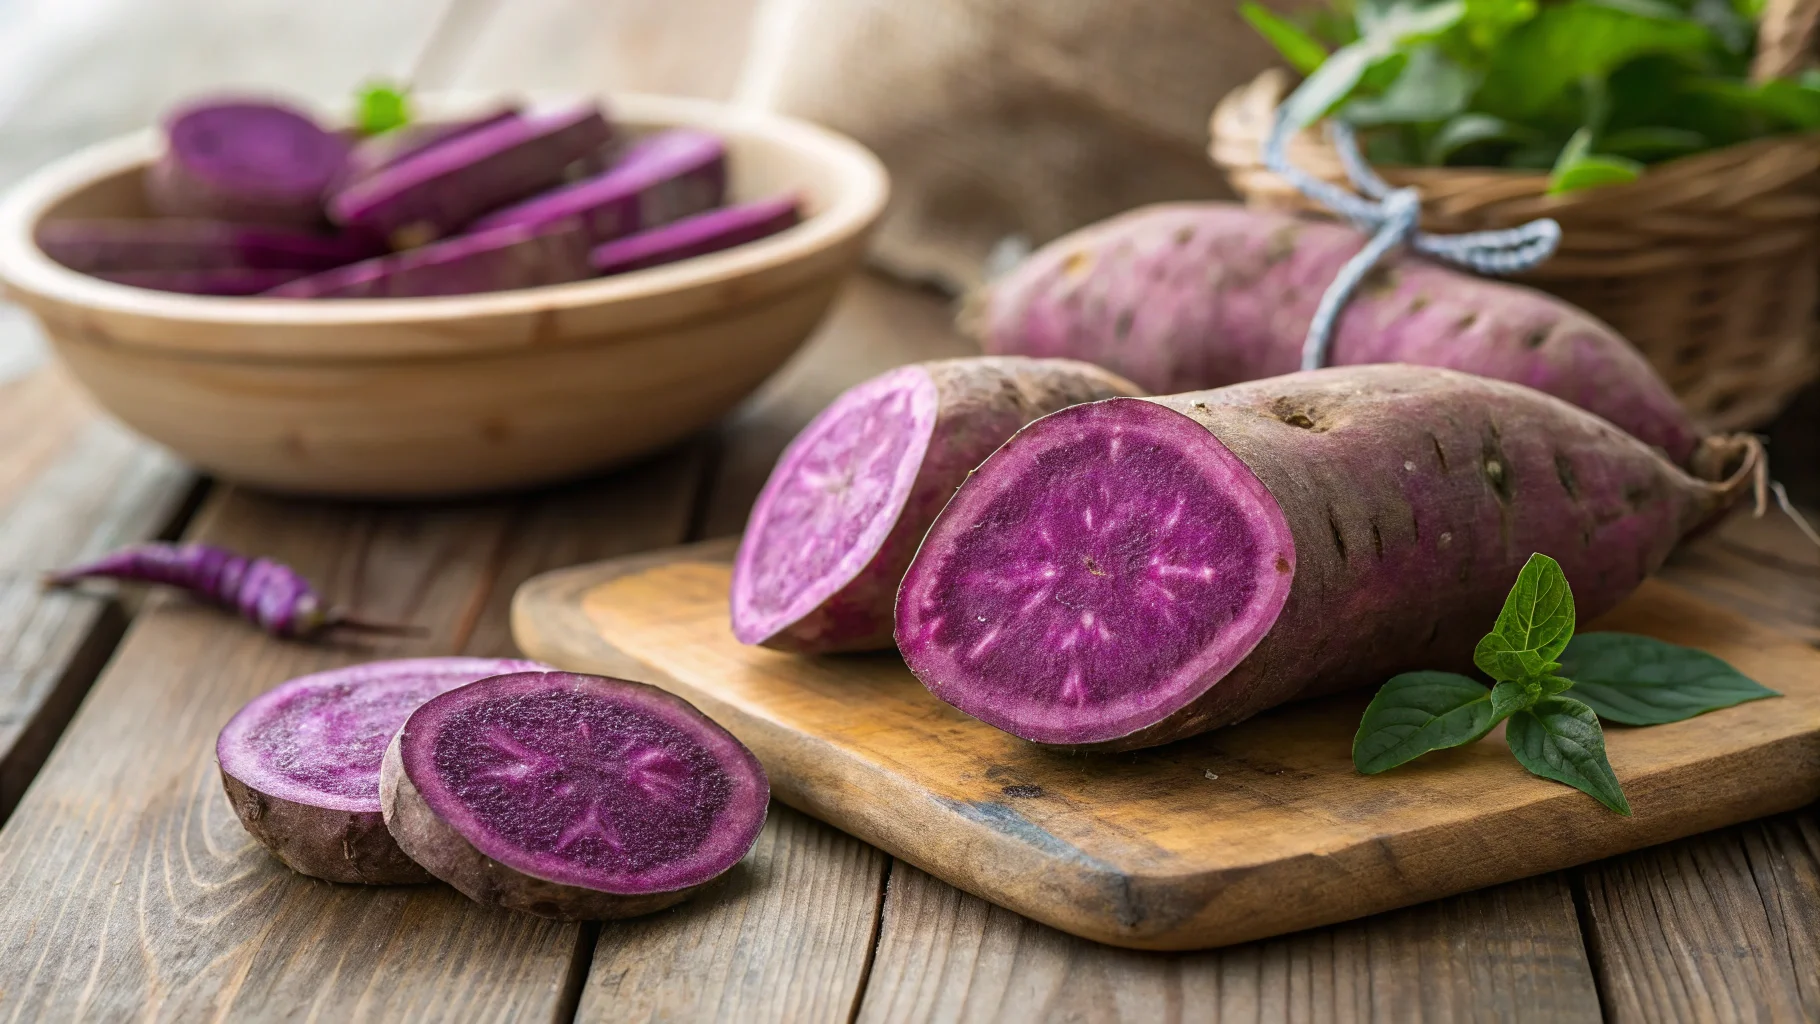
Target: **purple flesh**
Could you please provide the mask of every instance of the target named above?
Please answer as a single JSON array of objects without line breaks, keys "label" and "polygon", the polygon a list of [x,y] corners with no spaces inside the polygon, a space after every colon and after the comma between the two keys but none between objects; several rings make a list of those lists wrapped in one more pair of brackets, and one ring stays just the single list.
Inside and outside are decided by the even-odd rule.
[{"label": "purple flesh", "polygon": [[441,144],[499,124],[519,116],[519,108],[514,105],[474,117],[447,121],[413,122],[376,136],[365,138],[355,144],[342,171],[335,182],[337,190]]},{"label": "purple flesh", "polygon": [[367,239],[280,227],[205,220],[108,218],[51,221],[40,225],[36,238],[39,248],[60,264],[85,273],[246,269],[320,271],[376,255],[379,250]]},{"label": "purple flesh", "polygon": [[350,148],[348,140],[317,125],[309,116],[287,105],[258,101],[214,101],[187,106],[166,121],[167,152],[146,174],[147,197],[156,213],[166,216],[309,226],[322,221],[324,192],[343,166]]},{"label": "purple flesh", "polygon": [[1068,409],[1034,422],[983,463],[934,522],[905,577],[897,606],[897,641],[908,666],[937,696],[987,723],[1042,744],[1123,749],[1155,745],[1235,722],[1286,701],[1372,684],[1409,670],[1471,671],[1473,650],[1531,552],[1557,558],[1572,585],[1582,621],[1604,613],[1630,594],[1686,534],[1749,493],[1761,462],[1760,447],[1741,444],[1723,483],[1699,481],[1603,419],[1529,388],[1432,367],[1374,365],[1328,369],[1156,399],[1118,399]]},{"label": "purple flesh", "polygon": [[1274,622],[1290,591],[1297,556],[1288,523],[1269,492],[1246,465],[1192,420],[1143,401],[1113,400],[1057,412],[1011,441],[987,462],[993,472],[962,488],[939,520],[946,528],[913,565],[898,602],[899,642],[916,655],[912,667],[938,697],[991,724],[1038,743],[1070,744],[1123,736],[1163,719],[1248,655]]},{"label": "purple flesh", "polygon": [[[754,844],[766,814],[770,789],[761,766],[737,740],[680,699],[634,682],[566,673],[527,673],[495,677],[433,699],[412,715],[395,742],[399,768],[428,812],[485,858],[535,882],[600,893],[633,895],[674,892],[702,885],[734,866]],[[410,831],[389,812],[388,820],[407,851],[437,875],[469,893],[460,869],[439,861],[438,850],[412,846]]]},{"label": "purple flesh", "polygon": [[195,295],[226,296],[245,296],[256,295],[306,276],[310,271],[297,269],[221,268],[197,270],[142,270],[97,272],[93,276],[115,283],[153,290]]},{"label": "purple flesh", "polygon": [[803,431],[782,458],[755,506],[737,561],[732,592],[733,629],[737,639],[750,645],[764,642],[815,611],[868,565],[895,525],[915,483],[936,422],[939,397],[933,379],[919,367],[903,367],[863,383],[843,395]]},{"label": "purple flesh", "polygon": [[579,220],[595,245],[711,209],[723,200],[726,182],[725,147],[718,137],[699,131],[680,129],[662,132],[636,142],[608,171],[486,215],[471,227],[474,231],[509,225],[520,225],[535,228],[572,218]]},{"label": "purple flesh", "polygon": [[328,205],[335,222],[387,237],[396,248],[408,248],[448,235],[485,213],[559,184],[569,164],[603,148],[613,133],[598,107],[590,105],[552,114],[507,119],[430,148],[335,192]]},{"label": "purple flesh", "polygon": [[799,205],[794,197],[778,197],[710,211],[680,220],[668,225],[601,245],[592,252],[591,259],[595,270],[604,275],[616,274],[677,261],[742,245],[783,231],[800,221]]},{"label": "purple flesh", "polygon": [[341,267],[275,287],[264,294],[278,298],[396,298],[459,295],[569,283],[592,275],[587,258],[587,239],[577,224],[565,224],[540,232],[528,228],[508,227],[477,234],[456,236],[406,251]]},{"label": "purple flesh", "polygon": [[393,736],[418,706],[441,693],[488,676],[545,669],[537,663],[517,660],[446,657],[375,662],[306,676],[286,682],[248,703],[223,727],[216,748],[225,791],[245,828],[283,862],[303,874],[343,883],[404,884],[431,881],[432,877],[399,849],[383,822],[379,783],[384,753]]},{"label": "purple flesh", "polygon": [[1141,392],[1131,383],[1083,362],[1009,357],[977,357],[932,361],[895,369],[851,388],[806,426],[783,454],[754,505],[735,563],[730,598],[731,629],[741,642],[806,653],[890,648],[896,590],[927,528],[966,476],[1019,428],[1042,415],[1073,404]]}]

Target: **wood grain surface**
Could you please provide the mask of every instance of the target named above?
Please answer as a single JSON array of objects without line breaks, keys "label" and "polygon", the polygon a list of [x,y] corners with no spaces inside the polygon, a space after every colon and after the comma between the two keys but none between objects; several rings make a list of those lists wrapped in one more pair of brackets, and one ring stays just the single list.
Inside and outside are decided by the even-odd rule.
[{"label": "wood grain surface", "polygon": [[647,918],[603,924],[577,1017],[577,1021],[777,1021],[840,1024],[850,1021],[866,979],[879,913],[878,899],[886,858],[878,850],[790,809],[775,804],[753,853],[709,895]]},{"label": "wood grain surface", "polygon": [[902,863],[891,874],[876,965],[858,1019],[861,1024],[1022,1021],[1119,1022],[1513,1020],[1564,1022],[1599,1021],[1599,1009],[1566,882],[1560,875],[1548,875],[1328,928],[1209,952],[1164,954],[1109,948],[1056,931],[955,889]]},{"label": "wood grain surface", "polygon": [[[18,1020],[309,1016],[324,1020],[523,1016],[548,1020],[577,995],[579,928],[477,906],[443,885],[379,888],[331,885],[296,875],[267,855],[240,827],[220,787],[213,756],[214,734],[241,703],[286,677],[375,657],[436,653],[506,654],[504,600],[523,575],[550,567],[549,561],[639,549],[682,538],[700,476],[700,462],[686,457],[657,462],[604,482],[515,501],[382,509],[279,500],[227,489],[212,499],[191,536],[283,558],[319,583],[325,592],[374,616],[424,625],[430,636],[361,648],[315,647],[272,640],[214,610],[159,598],[139,619],[0,837],[7,898],[0,901],[0,1003]],[[517,527],[554,518],[589,524],[551,544],[546,532]]]},{"label": "wood grain surface", "polygon": [[140,442],[103,418],[53,369],[0,385],[0,438],[10,443],[0,444],[0,822],[11,812],[122,633],[126,622],[119,603],[89,595],[45,591],[38,582],[42,572],[81,558],[95,556],[121,543],[153,537],[167,528],[192,489],[192,476],[169,456]]},{"label": "wood grain surface", "polygon": [[1387,777],[1363,778],[1350,766],[1350,740],[1369,694],[1357,693],[1287,707],[1204,737],[1136,754],[1091,758],[1050,753],[974,721],[933,699],[892,656],[809,659],[742,645],[731,637],[726,615],[729,542],[554,572],[525,586],[515,603],[512,628],[523,650],[564,667],[586,670],[602,647],[630,654],[650,667],[649,680],[676,690],[724,723],[765,761],[777,796],[963,888],[1066,931],[1118,945],[1162,949],[1218,946],[1351,918],[1566,866],[1799,805],[1820,794],[1820,653],[1709,606],[1667,584],[1651,583],[1599,624],[1705,648],[1787,695],[1669,725],[1608,732],[1608,751],[1637,815],[1631,819],[1605,812],[1581,793],[1525,774],[1494,736],[1476,745],[1430,756]]}]

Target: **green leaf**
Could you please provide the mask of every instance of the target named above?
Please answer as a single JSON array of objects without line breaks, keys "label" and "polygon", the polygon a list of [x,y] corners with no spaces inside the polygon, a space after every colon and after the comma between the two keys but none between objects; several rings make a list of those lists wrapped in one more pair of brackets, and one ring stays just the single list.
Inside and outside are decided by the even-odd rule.
[{"label": "green leaf", "polygon": [[389,131],[407,124],[411,119],[407,94],[399,88],[383,83],[375,83],[364,87],[358,92],[355,125],[362,134],[373,135]]},{"label": "green leaf", "polygon": [[1474,110],[1517,121],[1525,121],[1546,111],[1573,86],[1587,79],[1605,79],[1614,69],[1639,56],[1655,53],[1672,54],[1697,65],[1705,61],[1711,37],[1705,28],[1688,20],[1660,18],[1591,3],[1576,2],[1546,5],[1535,18],[1513,29],[1493,53],[1485,79],[1475,98]]},{"label": "green leaf", "polygon": [[1333,52],[1282,104],[1290,130],[1299,130],[1318,121],[1347,99],[1375,67],[1391,59],[1405,60],[1399,49],[1431,38],[1456,25],[1464,13],[1464,0],[1447,0],[1425,6],[1402,0],[1368,15],[1366,5],[1360,8],[1361,39]]},{"label": "green leaf", "polygon": [[1257,3],[1248,0],[1239,7],[1239,14],[1284,57],[1287,62],[1301,74],[1308,75],[1321,65],[1329,55],[1326,47],[1295,24],[1275,14]]},{"label": "green leaf", "polygon": [[1708,653],[1646,637],[1620,633],[1593,633],[1574,637],[1562,658],[1564,671],[1576,679],[1576,696],[1602,718],[1627,725],[1653,725],[1683,720],[1709,711],[1780,694],[1753,681],[1722,660]]},{"label": "green leaf", "polygon": [[1485,142],[1540,142],[1540,133],[1526,126],[1514,124],[1485,114],[1465,113],[1447,120],[1430,140],[1424,154],[1427,164],[1444,165],[1453,154],[1466,147]]},{"label": "green leaf", "polygon": [[1535,0],[1467,0],[1464,21],[1469,42],[1480,51],[1491,51],[1510,30],[1532,19],[1538,10]]},{"label": "green leaf", "polygon": [[1476,78],[1463,67],[1446,56],[1439,47],[1429,44],[1411,49],[1405,67],[1381,96],[1354,99],[1339,112],[1347,122],[1361,126],[1439,121],[1452,117],[1463,110],[1476,84]]},{"label": "green leaf", "polygon": [[1548,675],[1539,680],[1539,687],[1540,695],[1544,697],[1556,695],[1573,687],[1576,683],[1570,679],[1555,675]]},{"label": "green leaf", "polygon": [[1620,814],[1631,815],[1631,809],[1609,763],[1597,717],[1590,707],[1572,698],[1558,695],[1545,698],[1533,708],[1512,714],[1507,726],[1506,739],[1514,755],[1531,773],[1578,788]]},{"label": "green leaf", "polygon": [[1473,655],[1476,666],[1497,681],[1516,680],[1547,675],[1557,667],[1554,663],[1571,639],[1576,619],[1570,587],[1557,562],[1545,554],[1532,553],[1511,590],[1491,632],[1479,642]]},{"label": "green leaf", "polygon": [[1483,737],[1500,719],[1494,713],[1488,689],[1467,676],[1437,671],[1420,671],[1400,674],[1383,685],[1366,710],[1353,745],[1354,764],[1362,774],[1376,774],[1434,750],[1464,745]]},{"label": "green leaf", "polygon": [[1694,152],[1707,147],[1707,138],[1698,132],[1680,128],[1644,126],[1614,132],[1604,137],[1599,146],[1607,153],[1639,160],[1657,159]]},{"label": "green leaf", "polygon": [[1497,720],[1501,720],[1520,710],[1525,710],[1534,705],[1540,696],[1538,692],[1522,683],[1512,681],[1498,682],[1491,691],[1491,701],[1493,712]]},{"label": "green leaf", "polygon": [[1547,194],[1557,195],[1585,189],[1634,182],[1642,174],[1643,164],[1621,157],[1585,153],[1583,145],[1578,153],[1572,152],[1574,143],[1570,142],[1551,172]]}]

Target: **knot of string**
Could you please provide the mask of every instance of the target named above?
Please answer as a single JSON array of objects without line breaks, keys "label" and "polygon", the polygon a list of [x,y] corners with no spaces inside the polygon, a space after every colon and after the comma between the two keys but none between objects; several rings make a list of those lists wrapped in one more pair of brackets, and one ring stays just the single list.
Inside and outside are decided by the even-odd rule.
[{"label": "knot of string", "polygon": [[1332,333],[1341,310],[1365,278],[1390,250],[1402,243],[1423,254],[1485,274],[1506,275],[1531,269],[1552,256],[1559,242],[1562,230],[1555,220],[1543,217],[1514,228],[1436,236],[1419,230],[1420,196],[1413,188],[1392,188],[1362,159],[1350,127],[1336,119],[1329,122],[1330,137],[1346,173],[1358,194],[1302,171],[1290,163],[1285,152],[1294,127],[1287,122],[1288,103],[1278,106],[1263,151],[1265,166],[1312,200],[1321,204],[1370,237],[1366,245],[1347,261],[1324,293],[1304,341],[1301,369],[1318,369],[1326,363]]}]

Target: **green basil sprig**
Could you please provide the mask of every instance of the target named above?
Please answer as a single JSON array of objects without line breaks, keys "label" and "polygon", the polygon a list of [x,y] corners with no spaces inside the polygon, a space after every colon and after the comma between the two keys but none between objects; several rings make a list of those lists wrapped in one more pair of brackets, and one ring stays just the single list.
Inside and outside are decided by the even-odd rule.
[{"label": "green basil sprig", "polygon": [[1492,630],[1475,647],[1474,664],[1495,683],[1491,688],[1468,676],[1440,671],[1405,672],[1386,682],[1367,708],[1354,741],[1354,764],[1361,773],[1377,774],[1429,752],[1475,742],[1506,721],[1506,741],[1519,762],[1533,774],[1579,788],[1621,815],[1632,812],[1607,758],[1599,718],[1628,725],[1652,725],[1682,720],[1705,712],[1779,694],[1752,681],[1714,655],[1646,637],[1614,632],[1574,637],[1575,613],[1571,589],[1557,561],[1537,552],[1524,565]]}]

